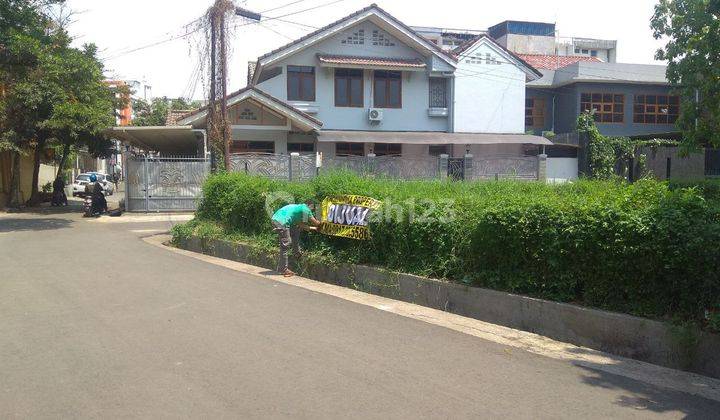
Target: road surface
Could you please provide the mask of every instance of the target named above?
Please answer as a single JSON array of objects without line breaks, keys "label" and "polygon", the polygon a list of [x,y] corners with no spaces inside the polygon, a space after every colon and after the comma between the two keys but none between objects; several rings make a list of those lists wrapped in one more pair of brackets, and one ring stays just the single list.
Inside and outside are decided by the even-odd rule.
[{"label": "road surface", "polygon": [[120,417],[163,418],[191,417],[234,418],[720,418],[720,402],[512,348],[445,328],[309,290],[199,261],[144,242],[142,237],[167,230],[171,223],[161,217],[114,223],[83,220],[77,213],[40,211],[34,214],[0,214],[0,418]]}]

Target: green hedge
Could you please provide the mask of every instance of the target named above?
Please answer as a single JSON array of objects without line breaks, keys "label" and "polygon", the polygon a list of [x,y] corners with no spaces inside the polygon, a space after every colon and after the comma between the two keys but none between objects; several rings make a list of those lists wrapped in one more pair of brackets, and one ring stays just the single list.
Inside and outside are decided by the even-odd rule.
[{"label": "green hedge", "polygon": [[[555,186],[529,182],[486,182],[468,183],[429,181],[408,182],[359,178],[348,173],[337,173],[319,177],[308,183],[290,183],[237,174],[213,175],[206,183],[197,219],[218,222],[226,232],[248,235],[267,234],[270,230],[269,218],[265,210],[265,200],[272,192],[287,191],[298,201],[309,198],[321,201],[325,196],[339,194],[362,194],[382,200],[384,204],[370,223],[372,240],[365,242],[307,234],[305,247],[343,261],[378,265],[406,272],[448,279],[474,285],[652,317],[703,320],[705,309],[716,310],[720,304],[720,222],[717,202],[705,197],[698,188],[670,187],[665,183],[648,180],[629,185],[615,182],[587,181]],[[410,209],[427,219],[409,217]]]}]

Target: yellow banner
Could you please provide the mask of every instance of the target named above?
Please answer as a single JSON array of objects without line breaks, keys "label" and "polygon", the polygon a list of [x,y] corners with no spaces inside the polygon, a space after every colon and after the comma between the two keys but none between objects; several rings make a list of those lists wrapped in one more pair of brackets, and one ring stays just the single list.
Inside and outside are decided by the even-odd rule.
[{"label": "yellow banner", "polygon": [[342,195],[340,196],[333,196],[325,198],[322,203],[320,232],[327,235],[350,238],[360,240],[366,240],[370,239],[370,233],[367,225],[371,213],[380,207],[381,202],[369,197],[354,195]]}]

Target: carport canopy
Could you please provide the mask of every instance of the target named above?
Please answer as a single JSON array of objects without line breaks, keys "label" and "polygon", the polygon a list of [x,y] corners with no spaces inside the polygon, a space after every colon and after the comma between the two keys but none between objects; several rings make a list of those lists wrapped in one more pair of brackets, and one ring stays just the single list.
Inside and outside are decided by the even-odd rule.
[{"label": "carport canopy", "polygon": [[207,149],[204,130],[193,129],[193,126],[157,126],[135,127],[113,127],[107,130],[107,134],[125,143],[149,152],[158,152],[162,154],[190,156],[201,156],[205,154]]}]

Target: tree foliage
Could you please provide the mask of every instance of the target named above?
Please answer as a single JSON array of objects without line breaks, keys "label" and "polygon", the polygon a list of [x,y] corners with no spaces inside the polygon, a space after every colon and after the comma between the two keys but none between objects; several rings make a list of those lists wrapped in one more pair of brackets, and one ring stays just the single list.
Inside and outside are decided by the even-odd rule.
[{"label": "tree foliage", "polygon": [[[663,39],[667,41],[665,47],[657,51],[656,59],[668,61],[667,76],[670,82],[676,86],[683,99],[678,126],[685,135],[687,146],[701,146],[708,143],[716,147],[720,146],[720,0],[660,0],[655,9],[651,24],[656,39]],[[698,102],[694,102],[697,94]]]},{"label": "tree foliage", "polygon": [[171,110],[189,110],[197,108],[201,105],[196,101],[189,102],[182,98],[171,99],[166,97],[155,98],[150,102],[140,99],[133,100],[133,109],[135,116],[133,120],[133,125],[138,126],[162,126],[166,125],[168,115]]},{"label": "tree foliage", "polygon": [[[0,147],[17,152],[34,149],[33,196],[37,194],[37,177],[42,149],[55,143],[63,145],[64,157],[72,146],[86,148],[98,156],[107,155],[112,143],[101,133],[105,128],[114,125],[117,102],[116,95],[104,82],[103,67],[97,56],[97,48],[89,43],[80,48],[72,47],[70,37],[63,26],[63,22],[54,21],[50,16],[50,8],[64,1],[0,0],[0,80],[5,92],[0,99],[0,125],[3,129],[0,140]],[[17,176],[13,176],[13,184],[17,183]]]}]

